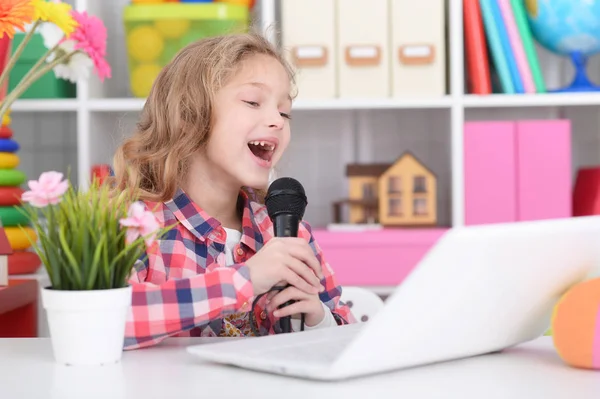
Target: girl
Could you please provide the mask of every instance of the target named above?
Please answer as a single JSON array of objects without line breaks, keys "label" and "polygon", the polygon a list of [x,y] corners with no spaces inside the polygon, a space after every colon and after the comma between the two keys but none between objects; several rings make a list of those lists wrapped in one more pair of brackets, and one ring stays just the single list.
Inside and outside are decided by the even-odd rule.
[{"label": "girl", "polygon": [[[268,185],[271,172],[290,142],[290,111],[292,103],[292,71],[284,59],[268,41],[255,33],[208,38],[194,43],[181,50],[157,77],[145,105],[135,134],[124,142],[114,155],[115,187],[118,191],[135,190],[163,226],[176,225],[149,249],[145,260],[136,263],[129,282],[133,288],[132,305],[126,328],[125,350],[151,346],[170,336],[247,336],[280,333],[278,318],[305,313],[305,329],[328,327],[355,322],[349,308],[340,302],[341,288],[336,283],[333,271],[324,259],[307,223],[302,222],[298,238],[274,238],[272,224],[260,197]],[[277,292],[269,292],[273,286],[289,284],[290,288]],[[293,331],[300,329],[297,320],[293,320]],[[296,301],[291,305],[277,309],[289,300]]]}]

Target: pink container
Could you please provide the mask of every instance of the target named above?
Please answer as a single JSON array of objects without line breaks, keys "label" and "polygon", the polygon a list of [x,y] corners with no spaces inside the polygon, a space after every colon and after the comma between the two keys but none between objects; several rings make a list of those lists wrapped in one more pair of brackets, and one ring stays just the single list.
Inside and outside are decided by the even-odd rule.
[{"label": "pink container", "polygon": [[571,128],[569,120],[530,120],[528,121],[501,121],[467,122],[464,128],[465,196],[465,224],[470,225],[570,217],[572,204]]},{"label": "pink container", "polygon": [[517,140],[517,155],[518,171],[517,188],[518,194],[517,217],[520,221],[570,217],[572,213],[571,127],[569,120],[543,120],[539,121],[521,121],[516,124]]},{"label": "pink container", "polygon": [[464,131],[465,205],[465,224],[469,225],[493,223],[512,222],[517,220],[516,151],[516,140],[514,122],[470,122],[465,124]]},{"label": "pink container", "polygon": [[324,254],[326,260],[334,270],[338,283],[342,285],[367,286],[393,286],[402,282],[429,250],[448,229],[444,228],[432,228],[430,229],[387,229],[374,231],[354,232],[344,232],[321,230],[315,230],[314,235]]}]

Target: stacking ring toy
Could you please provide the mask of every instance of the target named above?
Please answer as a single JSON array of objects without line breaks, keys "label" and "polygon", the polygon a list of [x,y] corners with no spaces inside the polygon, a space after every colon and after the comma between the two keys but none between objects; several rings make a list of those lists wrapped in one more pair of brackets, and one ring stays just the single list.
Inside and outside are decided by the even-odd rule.
[{"label": "stacking ring toy", "polygon": [[7,227],[4,227],[4,231],[13,251],[25,250],[31,247],[30,238],[33,242],[37,241],[37,235],[34,229],[28,226],[11,226]]},{"label": "stacking ring toy", "polygon": [[4,152],[0,152],[0,169],[12,169],[18,166],[20,162],[19,156],[13,153]]},{"label": "stacking ring toy", "polygon": [[41,264],[41,260],[38,255],[34,252],[24,251],[16,251],[6,257],[8,258],[8,269],[9,275],[27,274],[31,274],[37,271]]},{"label": "stacking ring toy", "polygon": [[24,172],[16,169],[0,169],[0,186],[18,186],[24,182],[27,178]]},{"label": "stacking ring toy", "polygon": [[13,134],[13,132],[11,128],[7,126],[3,126],[1,127],[0,128],[0,138],[8,139],[12,138]]},{"label": "stacking ring toy", "polygon": [[0,152],[14,152],[18,151],[20,147],[18,143],[15,141],[11,139],[0,139]]},{"label": "stacking ring toy", "polygon": [[28,217],[21,212],[20,209],[14,206],[7,206],[5,207],[0,207],[0,220],[3,227],[12,226],[26,225],[31,222]]},{"label": "stacking ring toy", "polygon": [[21,198],[22,193],[23,194],[24,190],[19,187],[3,186],[5,187],[0,187],[0,206],[9,206],[18,205],[22,203]]},{"label": "stacking ring toy", "polygon": [[1,124],[3,126],[7,126],[11,124],[11,118],[9,114],[7,113],[3,116]]}]

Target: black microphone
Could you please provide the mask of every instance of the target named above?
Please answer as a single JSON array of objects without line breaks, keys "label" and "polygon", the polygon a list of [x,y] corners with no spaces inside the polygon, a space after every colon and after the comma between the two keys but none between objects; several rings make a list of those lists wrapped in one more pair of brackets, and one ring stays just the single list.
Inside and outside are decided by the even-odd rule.
[{"label": "black microphone", "polygon": [[[273,224],[275,237],[297,237],[300,221],[302,220],[307,204],[307,199],[303,186],[295,179],[288,177],[282,177],[272,182],[268,189],[265,201],[268,214]],[[287,316],[280,319],[280,325],[283,333],[291,332],[291,317]],[[288,306],[295,301],[288,301],[280,307]]]}]

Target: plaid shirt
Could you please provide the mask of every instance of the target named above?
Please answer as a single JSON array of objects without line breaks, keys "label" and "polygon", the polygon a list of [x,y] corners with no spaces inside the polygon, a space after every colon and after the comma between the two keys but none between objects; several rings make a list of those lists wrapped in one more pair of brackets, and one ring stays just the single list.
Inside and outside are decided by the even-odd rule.
[{"label": "plaid shirt", "polygon": [[[249,312],[255,297],[248,268],[244,263],[253,255],[273,236],[273,227],[265,206],[250,200],[244,192],[240,194],[243,200],[242,239],[234,249],[234,264],[227,267],[225,257],[226,232],[217,220],[209,216],[180,189],[172,200],[164,203],[146,203],[163,226],[177,224],[148,250],[146,260],[136,262],[129,281],[133,288],[132,303],[126,325],[124,350],[153,346],[169,336],[251,336]],[[322,267],[324,278],[321,282],[326,290],[320,294],[320,299],[331,311],[338,325],[356,322],[350,309],[340,302],[341,287],[336,284],[333,270],[325,260],[308,224],[302,221],[298,235],[309,242]],[[254,309],[255,323],[260,335],[273,334],[281,331],[279,324],[265,309],[266,294],[257,303]]]}]

